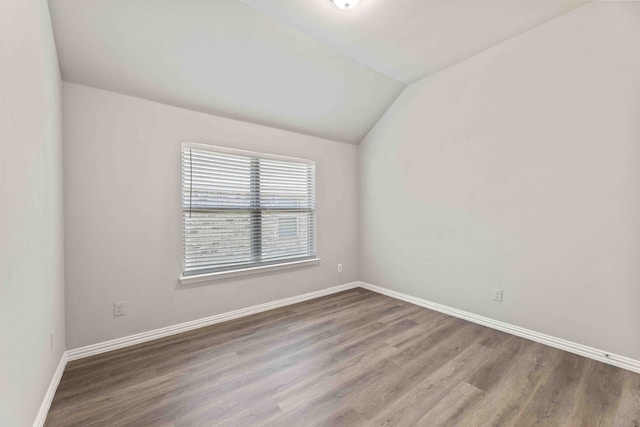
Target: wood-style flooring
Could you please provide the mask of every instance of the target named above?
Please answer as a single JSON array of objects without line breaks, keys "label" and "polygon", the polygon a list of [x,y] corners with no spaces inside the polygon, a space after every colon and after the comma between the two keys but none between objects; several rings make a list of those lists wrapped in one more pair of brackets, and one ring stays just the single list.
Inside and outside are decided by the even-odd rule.
[{"label": "wood-style flooring", "polygon": [[640,426],[640,375],[361,289],[356,289],[69,363],[60,382],[45,425],[49,426],[322,426]]}]

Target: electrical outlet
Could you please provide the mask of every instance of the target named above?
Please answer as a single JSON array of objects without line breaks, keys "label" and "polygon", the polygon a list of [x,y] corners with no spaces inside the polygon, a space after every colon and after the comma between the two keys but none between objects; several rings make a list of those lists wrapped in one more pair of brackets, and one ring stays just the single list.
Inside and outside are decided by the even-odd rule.
[{"label": "electrical outlet", "polygon": [[126,306],[124,301],[119,301],[121,302],[114,302],[114,317],[122,316],[126,315]]},{"label": "electrical outlet", "polygon": [[343,266],[342,264],[338,264],[337,269],[337,270],[340,274],[343,270]]},{"label": "electrical outlet", "polygon": [[493,300],[498,302],[502,302],[503,300],[503,290],[498,288],[494,288],[493,291]]}]

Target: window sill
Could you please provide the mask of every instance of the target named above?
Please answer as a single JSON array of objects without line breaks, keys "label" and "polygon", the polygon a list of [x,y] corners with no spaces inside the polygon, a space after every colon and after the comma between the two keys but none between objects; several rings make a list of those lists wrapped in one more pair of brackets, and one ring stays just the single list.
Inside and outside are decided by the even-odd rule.
[{"label": "window sill", "polygon": [[305,266],[319,263],[320,258],[312,258],[299,261],[285,262],[277,264],[231,270],[212,273],[198,274],[200,275],[181,276],[179,279],[182,284],[187,285],[202,282],[247,275],[292,268]]}]

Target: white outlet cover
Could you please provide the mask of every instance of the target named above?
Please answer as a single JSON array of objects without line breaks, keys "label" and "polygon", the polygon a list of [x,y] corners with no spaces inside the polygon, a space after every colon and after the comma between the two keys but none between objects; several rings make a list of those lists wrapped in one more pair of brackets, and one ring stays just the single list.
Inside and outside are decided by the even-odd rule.
[{"label": "white outlet cover", "polygon": [[126,314],[126,308],[125,303],[126,302],[123,301],[119,302],[114,302],[114,317],[123,316]]}]

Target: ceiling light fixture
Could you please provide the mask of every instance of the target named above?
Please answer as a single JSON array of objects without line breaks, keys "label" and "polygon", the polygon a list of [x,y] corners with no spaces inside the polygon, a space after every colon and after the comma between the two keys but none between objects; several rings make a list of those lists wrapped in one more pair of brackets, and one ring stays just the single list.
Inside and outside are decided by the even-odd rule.
[{"label": "ceiling light fixture", "polygon": [[353,8],[358,4],[359,0],[332,0],[332,1],[335,5],[341,9],[346,10],[348,10]]}]

